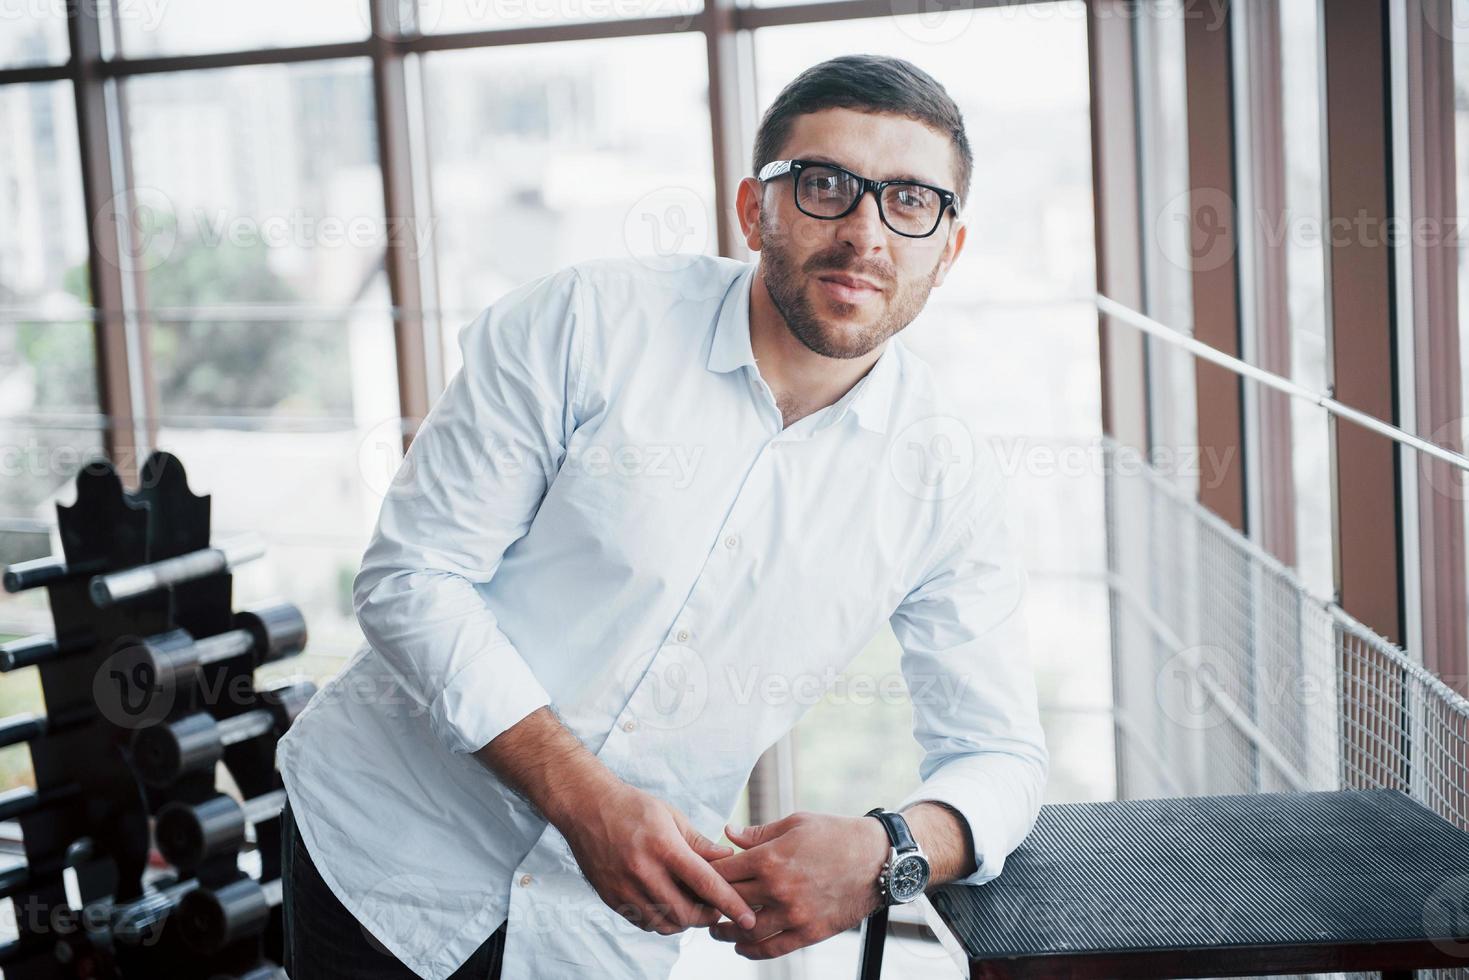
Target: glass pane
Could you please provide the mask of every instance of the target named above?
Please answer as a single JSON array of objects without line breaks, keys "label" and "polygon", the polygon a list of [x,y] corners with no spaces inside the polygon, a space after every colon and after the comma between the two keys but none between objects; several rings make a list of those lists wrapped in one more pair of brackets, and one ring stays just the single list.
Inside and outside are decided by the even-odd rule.
[{"label": "glass pane", "polygon": [[275,595],[300,604],[312,631],[309,659],[279,665],[284,673],[332,674],[360,641],[349,603],[350,586],[387,484],[364,461],[364,445],[397,459],[401,445],[392,312],[383,264],[387,240],[369,64],[365,59],[177,73],[136,78],[126,82],[135,182],[132,247],[119,250],[119,259],[142,278],[140,313],[160,415],[159,446],[179,455],[196,492],[211,492],[215,535],[254,529],[265,536],[269,553],[236,575],[236,605]]},{"label": "glass pane", "polygon": [[677,16],[688,18],[702,10],[702,0],[419,0],[420,30],[425,33],[486,30],[601,21],[624,18]]},{"label": "glass pane", "polygon": [[70,81],[0,86],[0,312],[24,306],[26,313],[76,317],[88,306],[86,222],[81,183],[74,101]]},{"label": "glass pane", "polygon": [[[1040,12],[1005,8],[764,29],[754,34],[760,112],[795,75],[826,58],[854,51],[901,57],[926,70],[945,86],[963,113],[976,161],[967,213],[966,243],[953,271],[901,338],[933,367],[941,386],[953,395],[970,430],[993,443],[1010,481],[1010,498],[1032,581],[1027,613],[1045,723],[1062,749],[1050,790],[1053,800],[1112,797],[1112,745],[1104,720],[1110,707],[1108,602],[1098,574],[1104,569],[1097,326],[1091,296],[1094,286],[1086,26],[1083,4],[1046,4]],[[848,694],[900,685],[900,649],[886,627],[852,663],[838,686],[803,718],[796,731],[796,793],[800,807],[857,814],[884,800],[890,804],[917,784],[919,750],[912,737],[909,703],[881,697],[858,704]]]},{"label": "glass pane", "polygon": [[[1301,0],[1280,5],[1282,110],[1284,115],[1287,213],[1293,227],[1305,230],[1322,228],[1323,189],[1320,152],[1322,119],[1319,80],[1322,65],[1318,48],[1320,0]],[[1331,508],[1328,416],[1324,410],[1301,399],[1291,399],[1292,449],[1296,503],[1297,568],[1308,588],[1319,597],[1333,596]],[[1324,242],[1320,233],[1287,235],[1287,293],[1291,330],[1291,374],[1294,379],[1314,391],[1327,391],[1327,356],[1325,314]]]},{"label": "glass pane", "polygon": [[126,57],[204,53],[306,45],[358,40],[368,37],[370,27],[367,0],[312,0],[308,4],[287,0],[256,0],[247,4],[223,4],[213,0],[114,0],[112,5],[121,43],[121,54]]},{"label": "glass pane", "polygon": [[0,525],[0,557],[7,561],[50,554],[50,536],[44,527],[57,520],[53,502],[91,451],[101,448],[101,419],[97,415],[97,377],[87,272],[87,234],[71,81],[0,87],[0,429],[0,519],[17,519],[22,525]]},{"label": "glass pane", "polygon": [[457,329],[514,285],[574,262],[613,255],[717,252],[705,50],[701,37],[689,35],[555,43],[432,54],[424,62],[438,279],[447,376],[458,368]]},{"label": "glass pane", "polygon": [[57,65],[65,63],[69,56],[69,42],[67,34],[66,0],[10,0],[0,7],[0,69],[41,65]]},{"label": "glass pane", "polygon": [[[127,83],[136,189],[134,226],[142,231],[123,256],[143,277],[161,411],[168,417],[275,415],[349,417],[353,406],[352,350],[358,334],[391,333],[383,259],[387,242],[368,63],[356,60],[148,76]],[[346,318],[345,310],[367,311]]]},{"label": "glass pane", "polygon": [[[1138,21],[1139,72],[1145,80],[1139,88],[1145,283],[1144,312],[1187,336],[1193,331],[1191,267],[1201,257],[1195,254],[1185,106],[1184,45],[1182,0],[1167,0],[1147,6]],[[1153,462],[1189,493],[1197,493],[1205,462],[1198,451],[1195,360],[1192,355],[1163,339],[1147,337]]]}]

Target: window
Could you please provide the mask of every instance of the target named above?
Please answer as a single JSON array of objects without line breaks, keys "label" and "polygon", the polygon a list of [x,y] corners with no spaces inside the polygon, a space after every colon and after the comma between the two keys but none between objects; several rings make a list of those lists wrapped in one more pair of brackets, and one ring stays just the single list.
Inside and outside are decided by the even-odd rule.
[{"label": "window", "polygon": [[386,237],[369,65],[364,59],[161,74],[127,81],[136,209],[148,212],[144,238],[128,253],[127,270],[136,274],[158,408],[160,445],[181,457],[196,492],[213,492],[214,533],[261,529],[270,547],[266,559],[243,566],[236,578],[238,602],[265,595],[284,595],[301,605],[312,628],[312,654],[349,654],[359,641],[348,592],[386,485],[371,466],[384,431],[397,432],[398,407],[391,309],[383,266]]},{"label": "window", "polygon": [[54,503],[87,457],[100,450],[102,422],[98,412],[86,235],[71,83],[50,82],[0,87],[0,519],[9,522],[0,544],[5,563],[50,554],[51,547],[46,525],[55,521]]},{"label": "window", "polygon": [[[256,0],[248,4],[221,4],[212,0],[113,0],[102,9],[110,8],[122,56],[133,58],[307,45],[366,39],[370,29],[368,0],[310,0],[309,4],[287,0]],[[105,44],[109,32],[103,31]]]},{"label": "window", "polygon": [[[1321,234],[1323,190],[1320,152],[1322,119],[1319,84],[1322,67],[1319,46],[1320,12],[1317,0],[1280,4],[1282,106],[1285,132],[1291,135],[1284,142],[1286,172],[1287,272],[1292,378],[1314,391],[1327,391],[1327,352],[1325,318],[1325,255]],[[1317,596],[1330,597],[1334,592],[1331,551],[1332,529],[1329,421],[1326,411],[1301,399],[1291,399],[1292,448],[1296,509],[1296,566],[1309,589]]]},{"label": "window", "polygon": [[[697,35],[678,35],[495,48],[433,55],[424,59],[435,239],[446,377],[459,367],[458,329],[514,285],[577,261],[611,255],[716,252],[712,157],[703,42]],[[694,81],[669,91],[668,77]]]},{"label": "window", "polygon": [[68,49],[66,0],[11,0],[0,8],[0,65],[0,69],[64,63],[68,57]]},{"label": "window", "polygon": [[[1049,787],[1055,799],[1107,798],[1112,792],[1111,724],[1104,692],[1109,690],[1107,592],[1093,577],[1104,567],[1100,456],[1094,451],[1100,431],[1100,396],[1094,290],[1086,26],[1082,3],[958,11],[941,17],[902,17],[764,29],[754,35],[760,111],[796,73],[830,56],[856,51],[902,56],[941,81],[961,107],[975,158],[964,251],[919,318],[900,335],[905,343],[934,367],[942,385],[957,398],[971,433],[993,442],[1010,481],[1011,507],[1022,533],[1030,581],[1028,619],[1047,733],[1056,762]],[[886,626],[849,667],[844,677],[796,728],[796,794],[800,808],[858,814],[885,800],[891,805],[916,784],[920,750],[912,737],[910,704],[883,694],[897,682],[900,649]],[[940,34],[953,43],[929,43]]]},{"label": "window", "polygon": [[689,18],[701,11],[701,0],[420,0],[418,12],[420,27],[423,33],[510,29],[524,27],[591,22],[638,17],[672,17]]}]

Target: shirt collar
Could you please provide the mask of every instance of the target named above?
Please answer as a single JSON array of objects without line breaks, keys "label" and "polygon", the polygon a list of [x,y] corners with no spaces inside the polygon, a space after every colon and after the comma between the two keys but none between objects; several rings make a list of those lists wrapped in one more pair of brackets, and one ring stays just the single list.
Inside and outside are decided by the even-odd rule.
[{"label": "shirt collar", "polygon": [[[750,294],[758,262],[746,263],[731,285],[719,309],[706,368],[717,373],[726,373],[747,365],[758,371],[750,340]],[[896,363],[901,345],[898,336],[893,336],[876,362],[851,390],[833,405],[832,418],[820,428],[835,422],[849,410],[856,412],[861,426],[877,433],[885,433],[898,367]]]}]

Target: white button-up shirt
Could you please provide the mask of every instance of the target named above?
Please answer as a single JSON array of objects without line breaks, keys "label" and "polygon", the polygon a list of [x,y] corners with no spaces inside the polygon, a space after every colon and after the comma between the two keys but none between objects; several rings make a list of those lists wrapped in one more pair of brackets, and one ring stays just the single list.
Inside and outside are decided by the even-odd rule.
[{"label": "white button-up shirt", "polygon": [[989,881],[1035,822],[1048,765],[1020,608],[1026,580],[1005,520],[998,460],[945,403],[928,367],[894,336],[868,373],[835,403],[787,426],[751,352],[750,292],[756,265],[725,258],[678,256],[655,262],[613,259],[581,263],[516,287],[459,331],[463,364],[419,430],[388,493],[354,588],[355,610],[368,643],[318,693],[279,744],[279,763],[304,840],[334,894],[388,949],[424,978],[446,978],[508,917],[505,978],[667,977],[684,938],[642,931],[605,905],[579,870],[564,837],[470,754],[544,704],[615,774],[679,808],[704,835],[717,840],[759,755],[785,732],[888,620],[902,648],[901,669],[912,696],[922,784],[903,800],[872,798],[894,809],[925,798],[949,803],[968,821],[980,866],[965,883]]}]

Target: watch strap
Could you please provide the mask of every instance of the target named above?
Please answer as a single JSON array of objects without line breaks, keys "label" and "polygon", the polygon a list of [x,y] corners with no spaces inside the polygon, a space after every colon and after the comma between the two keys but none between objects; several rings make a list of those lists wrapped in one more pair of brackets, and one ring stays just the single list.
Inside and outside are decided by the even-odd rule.
[{"label": "watch strap", "polygon": [[887,810],[880,806],[874,808],[865,815],[877,818],[884,827],[892,845],[897,851],[913,850],[917,849],[917,843],[910,830],[904,817],[899,813]]}]

